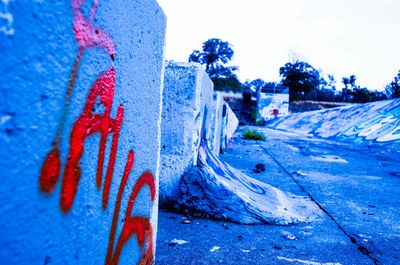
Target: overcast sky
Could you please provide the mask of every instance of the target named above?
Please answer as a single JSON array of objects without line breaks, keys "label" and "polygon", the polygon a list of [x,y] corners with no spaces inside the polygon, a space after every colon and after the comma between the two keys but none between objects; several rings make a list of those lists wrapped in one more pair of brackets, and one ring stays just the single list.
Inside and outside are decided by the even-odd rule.
[{"label": "overcast sky", "polygon": [[394,77],[400,69],[400,0],[158,0],[167,16],[166,58],[177,61],[186,61],[190,53],[195,49],[201,49],[202,43],[211,38],[219,38],[232,44],[235,53],[234,62],[239,68],[238,77],[243,81],[261,78],[267,81],[279,81],[279,68],[291,59],[299,59],[310,63],[314,68],[322,70],[324,74],[333,74],[339,82],[343,76],[356,75],[358,84],[369,88],[382,90]]}]

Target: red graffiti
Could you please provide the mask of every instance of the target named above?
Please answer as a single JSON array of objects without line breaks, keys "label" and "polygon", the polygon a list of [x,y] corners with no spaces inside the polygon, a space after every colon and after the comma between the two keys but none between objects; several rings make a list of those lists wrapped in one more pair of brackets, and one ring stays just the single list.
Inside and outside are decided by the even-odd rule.
[{"label": "red graffiti", "polygon": [[[116,119],[110,118],[111,109],[113,101],[115,82],[115,73],[114,68],[110,68],[107,72],[103,73],[95,82],[89,94],[83,111],[81,115],[74,124],[71,134],[70,141],[70,149],[65,167],[62,187],[61,206],[62,210],[66,212],[71,208],[77,189],[80,177],[81,171],[79,163],[83,154],[85,138],[96,133],[101,134],[98,158],[98,164],[96,180],[96,186],[100,189],[106,144],[108,135],[112,133],[114,134],[112,142],[111,153],[108,166],[103,194],[103,208],[107,206],[108,197],[115,161],[119,132],[122,124],[124,112],[123,106],[119,106]],[[100,102],[105,108],[103,115],[93,113],[97,98],[99,98]]]},{"label": "red graffiti", "polygon": [[[111,118],[115,86],[115,69],[112,67],[96,79],[89,92],[82,112],[73,125],[69,141],[69,151],[63,173],[60,203],[61,210],[67,214],[73,204],[81,176],[81,167],[80,163],[85,146],[85,139],[95,134],[100,134],[100,141],[98,155],[96,179],[96,188],[101,189],[103,181],[103,172],[105,153],[108,136],[112,134],[110,155],[105,176],[102,197],[102,208],[107,209],[110,189],[113,177],[118,147],[119,134],[122,126],[124,115],[124,108],[121,104],[118,108],[116,118]],[[39,183],[41,190],[47,194],[52,192],[58,181],[62,165],[60,151],[61,139],[73,89],[75,85],[80,63],[84,50],[90,47],[103,48],[114,61],[115,52],[115,46],[110,36],[101,29],[92,24],[97,7],[98,1],[94,0],[87,19],[82,12],[81,8],[85,0],[72,0],[72,7],[74,16],[73,31],[79,47],[77,55],[72,71],[67,90],[65,102],[60,123],[51,149],[43,163],[40,174]],[[153,260],[153,247],[152,243],[153,237],[152,227],[149,218],[138,216],[131,216],[135,201],[141,189],[146,185],[150,188],[151,201],[154,202],[156,193],[154,178],[150,172],[143,173],[134,186],[128,202],[124,224],[121,232],[115,244],[118,217],[120,212],[122,198],[134,161],[134,151],[130,150],[119,188],[111,226],[109,241],[105,264],[118,264],[119,258],[124,246],[133,235],[137,235],[137,240],[142,252],[139,264],[150,264]],[[99,104],[104,107],[103,114],[96,113],[96,108]]]},{"label": "red graffiti", "polygon": [[[117,264],[124,245],[130,239],[132,235],[136,234],[139,245],[142,249],[144,248],[145,238],[152,239],[152,231],[149,219],[142,217],[131,217],[131,213],[137,196],[139,192],[144,185],[148,185],[150,189],[151,198],[153,202],[155,198],[155,186],[152,174],[148,172],[143,173],[135,185],[130,196],[126,213],[124,225],[120,236],[117,242],[114,253],[112,252],[115,240],[115,234],[123,190],[124,190],[128,176],[132,168],[134,160],[134,155],[133,151],[130,151],[124,174],[119,189],[114,213],[106,259],[106,264]],[[151,264],[153,259],[153,249],[151,240],[149,240],[147,250],[142,256],[139,264]]]},{"label": "red graffiti", "polygon": [[93,25],[94,16],[97,10],[98,0],[94,0],[89,13],[87,21],[81,8],[84,4],[86,0],[72,0],[72,10],[74,15],[73,24],[73,29],[74,35],[78,44],[82,48],[94,47],[103,48],[109,54],[112,59],[114,59],[115,53],[115,45],[110,35],[109,35],[100,28]]}]

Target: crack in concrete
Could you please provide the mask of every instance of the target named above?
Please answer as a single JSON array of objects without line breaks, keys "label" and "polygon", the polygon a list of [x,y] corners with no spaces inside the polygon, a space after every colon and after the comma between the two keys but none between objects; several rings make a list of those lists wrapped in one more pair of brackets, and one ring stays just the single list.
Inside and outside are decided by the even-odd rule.
[{"label": "crack in concrete", "polygon": [[374,258],[371,254],[373,252],[369,250],[364,246],[362,245],[342,227],[334,217],[312,196],[310,192],[308,192],[294,176],[271,154],[265,147],[260,144],[260,146],[271,158],[299,187],[326,215],[336,224],[340,231],[342,231],[346,237],[348,237],[351,242],[358,247],[356,249],[373,261],[375,265],[377,265],[380,263],[378,259]]}]

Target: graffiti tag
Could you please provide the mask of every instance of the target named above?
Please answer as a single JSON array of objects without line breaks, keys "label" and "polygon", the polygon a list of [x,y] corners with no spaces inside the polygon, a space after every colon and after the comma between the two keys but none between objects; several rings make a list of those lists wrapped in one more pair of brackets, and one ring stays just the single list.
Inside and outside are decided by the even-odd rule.
[{"label": "graffiti tag", "polygon": [[[103,210],[107,208],[118,147],[118,140],[124,117],[124,106],[120,104],[115,118],[111,118],[115,86],[115,67],[111,67],[105,72],[100,74],[90,89],[82,112],[73,125],[69,141],[69,151],[63,172],[60,202],[60,209],[67,214],[73,205],[78,188],[81,175],[81,160],[85,146],[85,139],[95,134],[100,134],[96,179],[96,186],[99,190],[103,184],[102,203]],[[88,17],[86,18],[81,9],[84,4],[85,0],[72,0],[72,8],[74,16],[73,25],[73,30],[75,38],[79,47],[69,82],[61,120],[51,149],[43,163],[40,174],[39,183],[41,190],[48,194],[53,191],[58,181],[61,171],[61,139],[73,89],[75,85],[79,67],[83,53],[87,48],[94,47],[103,49],[110,57],[113,62],[115,57],[115,45],[110,35],[93,25],[94,18],[98,4],[97,0],[93,1]],[[150,172],[144,172],[138,179],[131,192],[126,210],[123,227],[120,235],[116,237],[117,223],[121,206],[121,202],[125,187],[134,163],[134,151],[130,149],[125,168],[118,191],[110,232],[109,242],[105,259],[105,264],[118,264],[119,258],[125,244],[134,234],[143,253],[138,264],[148,264],[153,262],[153,235],[151,223],[149,218],[140,216],[132,216],[132,210],[139,192],[144,186],[149,186],[151,199],[154,203],[156,192],[154,177]],[[103,183],[103,170],[107,138],[112,135],[110,155]],[[102,114],[94,113],[95,105],[98,99],[104,110]]]}]

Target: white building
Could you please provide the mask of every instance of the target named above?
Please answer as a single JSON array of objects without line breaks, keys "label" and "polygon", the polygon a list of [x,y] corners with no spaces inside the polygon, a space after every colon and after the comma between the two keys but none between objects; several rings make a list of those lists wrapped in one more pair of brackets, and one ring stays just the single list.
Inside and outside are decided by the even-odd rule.
[{"label": "white building", "polygon": [[260,116],[266,120],[272,119],[276,117],[283,116],[289,114],[289,88],[282,86],[264,86],[259,92],[257,96],[257,110]]}]

